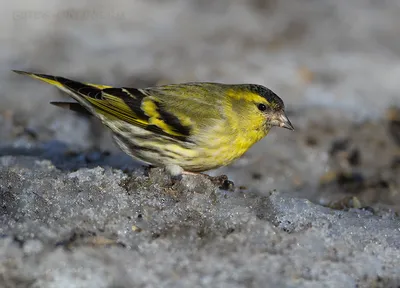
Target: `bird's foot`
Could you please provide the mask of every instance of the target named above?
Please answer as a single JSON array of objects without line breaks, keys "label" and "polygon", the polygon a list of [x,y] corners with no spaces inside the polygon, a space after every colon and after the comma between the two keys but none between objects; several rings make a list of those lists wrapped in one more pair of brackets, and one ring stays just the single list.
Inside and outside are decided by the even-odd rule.
[{"label": "bird's foot", "polygon": [[[191,175],[196,176],[200,175],[200,176],[208,178],[213,184],[218,186],[220,189],[225,190],[233,190],[234,186],[234,184],[231,180],[230,181],[226,175],[212,176],[202,173],[193,172],[185,171],[179,166],[175,165],[169,165],[164,167],[165,171],[170,175],[171,187],[182,180],[182,176],[185,175]],[[151,169],[155,167],[155,166],[150,165],[146,167],[145,166],[145,171],[147,175]]]},{"label": "bird's foot", "polygon": [[234,186],[234,183],[228,179],[227,175],[211,176],[206,174],[200,173],[191,172],[187,171],[183,171],[182,174],[187,175],[200,175],[207,178],[215,185],[217,185],[220,189],[225,190],[233,190]]}]

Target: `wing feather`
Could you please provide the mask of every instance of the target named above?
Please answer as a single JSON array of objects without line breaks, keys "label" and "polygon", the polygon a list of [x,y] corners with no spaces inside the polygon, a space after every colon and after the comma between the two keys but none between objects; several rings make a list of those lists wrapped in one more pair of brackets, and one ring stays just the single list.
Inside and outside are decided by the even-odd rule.
[{"label": "wing feather", "polygon": [[86,83],[76,81],[62,77],[19,71],[14,72],[35,78],[57,87],[67,93],[91,113],[95,115],[99,114],[109,120],[120,120],[147,130],[157,134],[174,138],[183,141],[191,142],[190,138],[193,132],[193,123],[188,115],[178,109],[177,114],[173,112],[173,106],[176,102],[168,104],[159,93],[152,94],[151,90],[122,87],[118,88],[109,86]]}]

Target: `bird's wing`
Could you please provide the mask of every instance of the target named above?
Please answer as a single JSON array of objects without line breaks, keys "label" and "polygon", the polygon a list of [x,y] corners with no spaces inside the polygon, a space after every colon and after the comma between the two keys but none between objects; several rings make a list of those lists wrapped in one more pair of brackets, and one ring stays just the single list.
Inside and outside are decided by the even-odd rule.
[{"label": "bird's wing", "polygon": [[[207,121],[210,121],[210,115],[214,115],[215,109],[214,103],[217,100],[205,100],[200,89],[205,89],[200,86],[194,85],[189,85],[185,89],[180,85],[170,85],[144,89],[128,88],[126,87],[116,88],[109,86],[78,82],[63,77],[19,71],[13,71],[17,73],[23,74],[55,86],[68,94],[92,114],[106,121],[123,121],[142,128],[157,134],[168,136],[183,141],[190,141],[190,136],[198,129],[197,124],[207,125]],[[64,106],[58,102],[57,106]]]}]

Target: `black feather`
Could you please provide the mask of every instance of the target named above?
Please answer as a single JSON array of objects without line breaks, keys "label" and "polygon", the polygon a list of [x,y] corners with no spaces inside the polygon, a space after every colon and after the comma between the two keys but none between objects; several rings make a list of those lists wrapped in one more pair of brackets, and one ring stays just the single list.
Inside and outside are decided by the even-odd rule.
[{"label": "black feather", "polygon": [[163,109],[159,102],[155,102],[157,108],[157,112],[159,113],[161,120],[162,120],[176,132],[185,136],[190,136],[191,134],[191,127],[183,125],[180,121],[178,117],[177,117],[171,113]]},{"label": "black feather", "polygon": [[265,86],[254,84],[248,84],[246,88],[262,97],[263,97],[270,103],[276,104],[275,109],[279,110],[284,108],[284,104],[282,99],[271,90],[265,87]]},{"label": "black feather", "polygon": [[87,97],[88,97],[96,99],[101,99],[102,97],[101,92],[102,90],[98,88],[76,81],[68,79],[61,77],[54,77],[54,81],[55,80],[59,82],[64,86],[69,89],[73,91],[75,91]]},{"label": "black feather", "polygon": [[89,111],[80,104],[77,102],[50,102],[50,104],[66,109],[88,116],[93,116]]},{"label": "black feather", "polygon": [[124,88],[109,88],[103,89],[103,92],[117,97],[123,100],[125,103],[139,119],[144,119],[142,120],[148,121],[149,117],[145,114],[141,108],[142,102],[145,96],[144,94],[137,89],[133,88],[128,88],[122,87]]}]

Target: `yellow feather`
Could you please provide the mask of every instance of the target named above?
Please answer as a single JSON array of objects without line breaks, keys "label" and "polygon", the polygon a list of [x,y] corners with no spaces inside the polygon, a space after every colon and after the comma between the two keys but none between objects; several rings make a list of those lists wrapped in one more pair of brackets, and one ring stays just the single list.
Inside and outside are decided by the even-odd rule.
[{"label": "yellow feather", "polygon": [[185,136],[180,133],[178,133],[172,130],[171,127],[162,120],[160,115],[157,111],[157,107],[153,100],[149,98],[145,99],[144,99],[142,103],[141,108],[149,118],[148,122],[150,125],[154,125],[159,127],[165,132],[171,135],[176,136]]},{"label": "yellow feather", "polygon": [[104,85],[94,84],[90,83],[82,82],[83,83],[86,85],[94,87],[100,89],[113,88],[112,86]]},{"label": "yellow feather", "polygon": [[[114,96],[104,93],[103,94],[104,102],[108,102],[109,105],[116,108],[120,111],[129,115],[133,115],[132,116],[133,119],[135,115],[136,116],[128,106],[123,100]],[[146,124],[146,122],[143,122],[143,124]]]},{"label": "yellow feather", "polygon": [[263,97],[262,97],[259,95],[250,91],[240,91],[233,89],[228,89],[226,92],[227,97],[228,97],[235,100],[243,100],[252,102],[256,102],[269,104],[269,102]]},{"label": "yellow feather", "polygon": [[62,88],[62,86],[60,82],[53,80],[45,78],[33,73],[26,72],[17,70],[12,70],[16,73],[29,76],[35,79],[41,80],[42,81],[51,85],[53,85],[59,88]]}]

